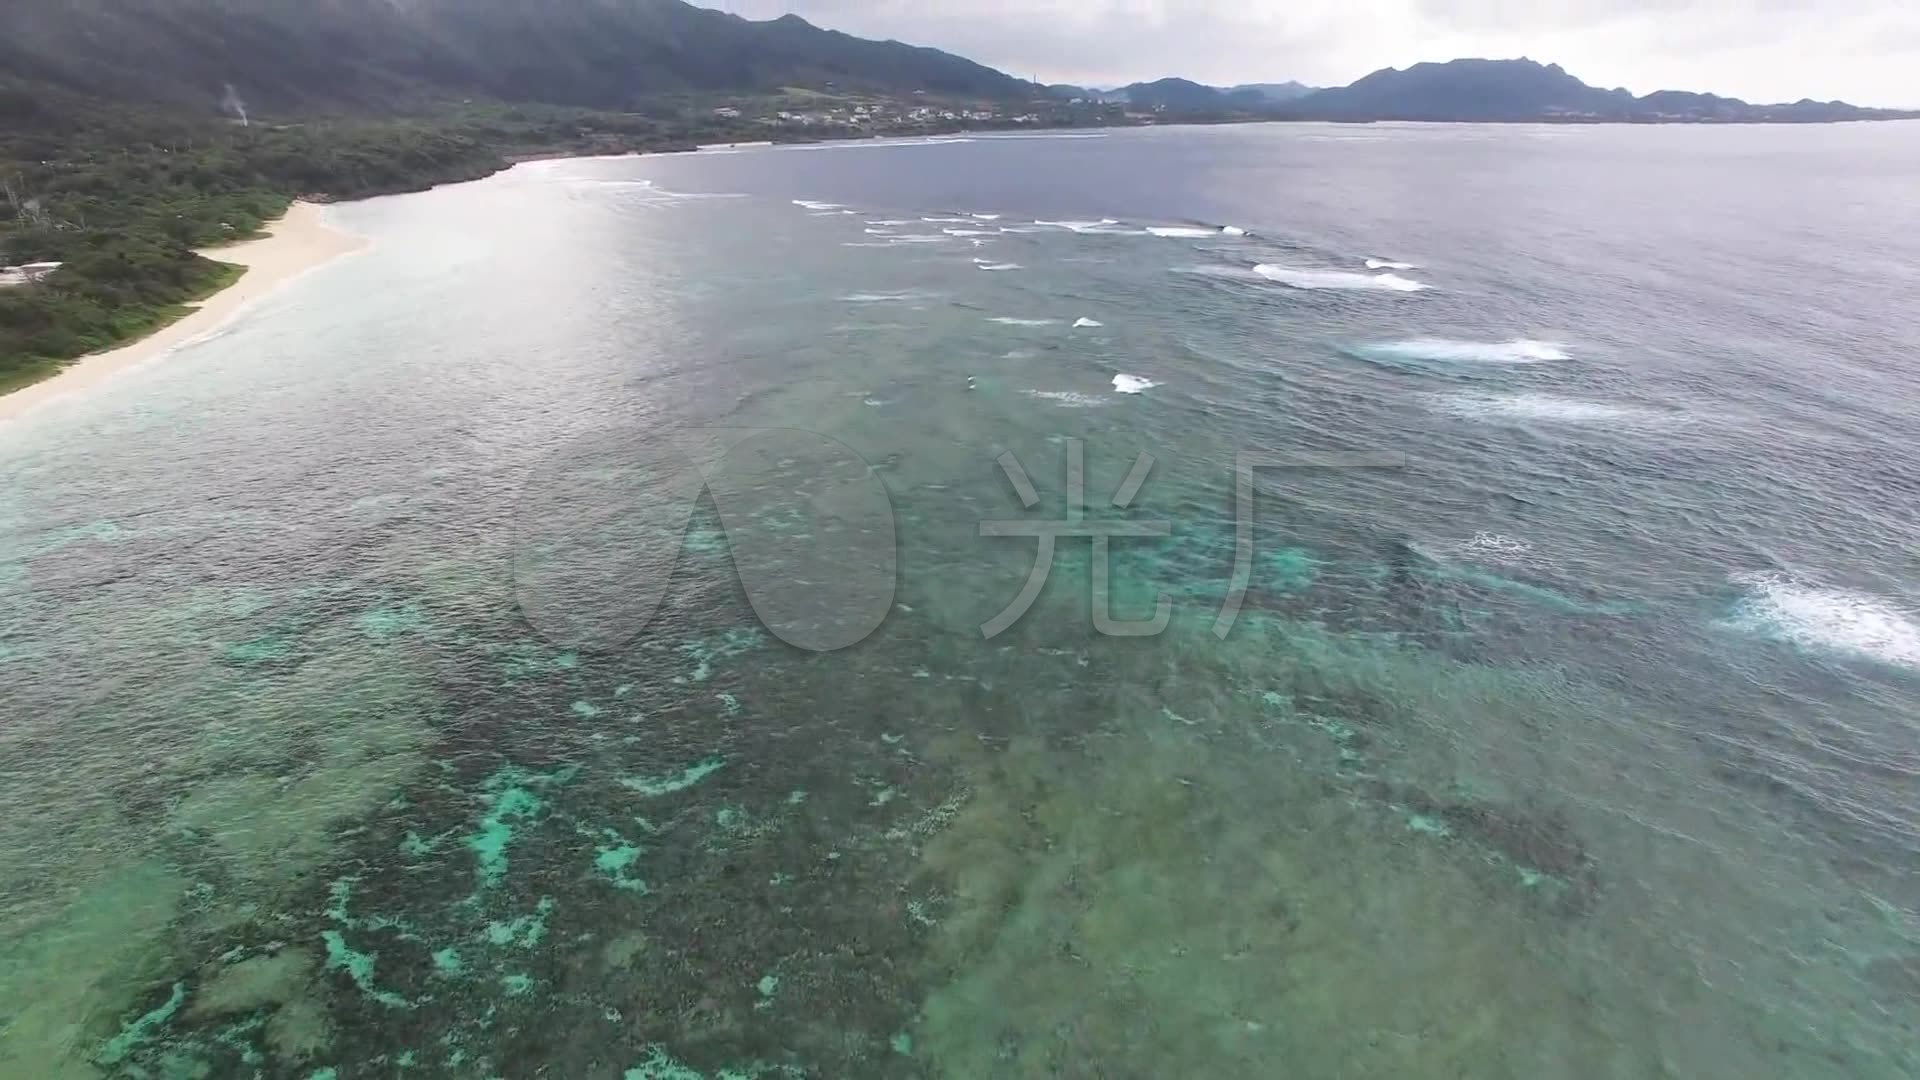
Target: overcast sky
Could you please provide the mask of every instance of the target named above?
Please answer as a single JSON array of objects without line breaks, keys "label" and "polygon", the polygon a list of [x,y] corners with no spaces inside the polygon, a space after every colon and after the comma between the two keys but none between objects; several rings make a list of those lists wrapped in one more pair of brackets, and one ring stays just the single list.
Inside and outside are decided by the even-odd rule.
[{"label": "overcast sky", "polygon": [[695,0],[755,18],[771,18],[792,11],[826,28],[941,47],[1024,77],[1102,87],[1176,75],[1216,84],[1294,80],[1338,86],[1380,67],[1459,57],[1528,57],[1561,65],[1591,84],[1646,93],[1658,88],[1709,91],[1760,101],[1843,98],[1857,104],[1920,107],[1920,0]]}]

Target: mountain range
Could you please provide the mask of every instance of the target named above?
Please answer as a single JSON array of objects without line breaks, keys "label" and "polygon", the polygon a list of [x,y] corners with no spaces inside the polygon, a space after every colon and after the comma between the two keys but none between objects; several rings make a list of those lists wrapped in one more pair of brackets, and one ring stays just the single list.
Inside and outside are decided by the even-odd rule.
[{"label": "mountain range", "polygon": [[1377,71],[1345,87],[1318,89],[1291,82],[1216,88],[1176,77],[1105,91],[1069,86],[1041,87],[947,52],[890,41],[870,41],[814,26],[794,15],[758,22],[669,0],[361,0],[14,0],[0,4],[0,85],[36,87],[112,101],[232,110],[402,112],[419,105],[472,99],[620,109],[666,94],[705,91],[772,91],[790,87],[1005,101],[1080,101],[1191,117],[1335,120],[1729,122],[1801,122],[1892,118],[1917,114],[1824,102],[1759,105],[1710,94],[1664,91],[1641,95],[1589,86],[1557,66],[1527,60],[1459,60]]},{"label": "mountain range", "polygon": [[1115,89],[1105,90],[1062,84],[1047,87],[1048,91],[1058,97],[1102,103],[1115,103],[1190,111],[1263,110],[1316,93],[1317,88],[1296,82],[1240,85],[1222,88],[1197,83],[1181,78],[1165,78],[1154,82],[1133,84]]},{"label": "mountain range", "polygon": [[510,101],[620,109],[651,95],[684,91],[774,90],[788,86],[882,92],[916,90],[968,98],[1029,97],[1037,88],[985,66],[939,50],[863,39],[816,27],[794,15],[761,22],[668,0],[322,0],[13,0],[0,4],[0,75],[109,99],[213,108],[234,94],[247,105],[264,110],[400,110],[419,103],[479,97]]},{"label": "mountain range", "polygon": [[1757,122],[1817,122],[1903,118],[1920,114],[1895,110],[1866,109],[1844,103],[1803,100],[1789,104],[1751,104],[1736,98],[1680,91],[1658,91],[1639,97],[1624,89],[1607,90],[1589,86],[1559,66],[1523,59],[1511,60],[1464,59],[1376,71],[1345,87],[1322,90],[1282,106],[1281,111],[1302,118],[1334,120],[1497,121]]},{"label": "mountain range", "polygon": [[1355,121],[1380,120],[1486,122],[1542,121],[1633,122],[1815,122],[1900,118],[1915,114],[1896,110],[1864,109],[1841,102],[1800,101],[1788,104],[1753,104],[1719,95],[1663,90],[1637,97],[1627,90],[1592,88],[1560,67],[1523,58],[1508,60],[1465,59],[1378,70],[1345,87],[1313,88],[1296,82],[1216,88],[1176,77],[1104,91],[1052,86],[1054,92],[1179,114],[1250,114],[1275,119]]}]

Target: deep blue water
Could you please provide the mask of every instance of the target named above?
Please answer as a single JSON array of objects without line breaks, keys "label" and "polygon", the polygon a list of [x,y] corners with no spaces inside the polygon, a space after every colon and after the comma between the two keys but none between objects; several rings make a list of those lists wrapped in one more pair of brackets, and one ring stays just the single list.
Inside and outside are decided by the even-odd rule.
[{"label": "deep blue water", "polygon": [[[1920,1070],[1920,376],[1920,127],[1774,128],[1267,125],[790,148],[528,165],[484,182],[329,211],[373,247],[294,284],[211,339],[0,432],[0,1076],[752,1076],[1903,1077]],[[1084,457],[1087,521],[1163,523],[1165,535],[1112,538],[1112,616],[1141,621],[1171,601],[1163,633],[1119,638],[1095,630],[1092,542],[1067,535],[1026,617],[983,635],[1029,580],[1036,540],[982,535],[981,522],[1064,522],[1072,458]],[[1236,460],[1293,453],[1367,454],[1368,467],[1260,471],[1240,618],[1215,635],[1237,557]]]}]

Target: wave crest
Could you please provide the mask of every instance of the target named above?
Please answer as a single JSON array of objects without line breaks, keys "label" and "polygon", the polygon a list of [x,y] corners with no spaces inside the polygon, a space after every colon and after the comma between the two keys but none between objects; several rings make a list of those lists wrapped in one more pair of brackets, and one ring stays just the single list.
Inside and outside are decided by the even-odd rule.
[{"label": "wave crest", "polygon": [[1430,285],[1390,273],[1370,274],[1347,271],[1288,267],[1276,264],[1261,264],[1253,267],[1253,272],[1263,278],[1298,289],[1313,290],[1368,290],[1402,292],[1414,292],[1428,290]]},{"label": "wave crest", "polygon": [[1846,653],[1891,665],[1920,669],[1920,625],[1913,614],[1882,598],[1851,590],[1817,588],[1774,573],[1733,574],[1732,581],[1749,589],[1749,595],[1739,606],[1732,621],[1738,628],[1807,648]]},{"label": "wave crest", "polygon": [[1358,351],[1371,358],[1423,361],[1501,364],[1521,364],[1572,359],[1560,343],[1527,339],[1514,339],[1503,342],[1483,342],[1429,337],[1366,345]]}]

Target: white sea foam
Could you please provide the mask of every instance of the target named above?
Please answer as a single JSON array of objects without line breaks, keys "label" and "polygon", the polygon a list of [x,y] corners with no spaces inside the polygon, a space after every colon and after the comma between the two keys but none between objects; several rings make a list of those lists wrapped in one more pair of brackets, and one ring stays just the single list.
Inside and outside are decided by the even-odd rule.
[{"label": "white sea foam", "polygon": [[864,234],[878,236],[894,236],[899,234],[887,229],[869,227],[863,230]]},{"label": "white sea foam", "polygon": [[1288,267],[1276,264],[1259,264],[1252,269],[1261,277],[1298,289],[1315,290],[1369,290],[1403,292],[1423,291],[1431,287],[1424,283],[1388,273],[1375,275],[1345,271]]},{"label": "white sea foam", "polygon": [[906,226],[916,223],[906,219],[887,219],[885,220],[871,220],[864,223],[869,226],[880,227],[884,228]]},{"label": "white sea foam", "polygon": [[1445,411],[1468,417],[1492,417],[1578,424],[1641,424],[1669,419],[1671,415],[1641,408],[1564,398],[1545,394],[1516,394],[1500,396],[1447,395],[1439,397],[1438,404]]},{"label": "white sea foam", "polygon": [[958,237],[979,237],[996,235],[998,230],[986,230],[951,228],[942,229],[943,234]]},{"label": "white sea foam", "polygon": [[778,147],[781,152],[821,152],[847,150],[884,149],[946,145],[973,142],[971,138],[955,137],[888,138],[875,137],[866,139],[842,142],[802,144],[790,144]]},{"label": "white sea foam", "polygon": [[650,205],[694,200],[747,198],[744,194],[730,193],[679,192],[661,188],[651,180],[639,179],[630,180],[595,178],[575,178],[567,181],[570,185],[604,188],[626,188],[645,193],[647,197],[644,201]]},{"label": "white sea foam", "polygon": [[1824,589],[1795,582],[1778,574],[1735,574],[1732,581],[1749,589],[1749,597],[1740,605],[1731,622],[1740,629],[1791,642],[1802,647],[1846,653],[1894,665],[1920,669],[1920,624],[1915,614],[1877,596],[1841,589]]},{"label": "white sea foam", "polygon": [[1172,272],[1200,276],[1246,281],[1262,281],[1267,280],[1264,276],[1255,272],[1252,268],[1241,266],[1210,265],[1201,266],[1175,267]]},{"label": "white sea foam", "polygon": [[1063,229],[1079,233],[1108,232],[1120,223],[1114,219],[1101,219],[1096,221],[1092,220],[1035,220],[1033,225]]},{"label": "white sea foam", "polygon": [[1469,539],[1461,541],[1457,546],[1464,553],[1475,558],[1500,562],[1526,562],[1533,554],[1533,546],[1525,540],[1491,532],[1482,532]]},{"label": "white sea foam", "polygon": [[807,200],[794,199],[792,204],[816,212],[837,212],[845,208],[840,204]]},{"label": "white sea foam", "polygon": [[1429,337],[1425,337],[1365,346],[1361,351],[1367,355],[1390,359],[1469,363],[1504,364],[1524,364],[1571,359],[1564,347],[1558,343],[1528,339],[1514,339],[1503,342],[1481,342]]},{"label": "white sea foam", "polygon": [[1108,138],[1108,134],[1100,133],[1068,132],[1032,132],[1026,133],[1014,132],[987,134],[973,136],[980,141],[1062,140],[1087,140]]},{"label": "white sea foam", "polygon": [[1072,326],[1077,329],[1086,328],[1100,328],[1105,325],[1098,321],[1084,317],[1077,320]]},{"label": "white sea foam", "polygon": [[1244,237],[1248,235],[1246,230],[1236,226],[1229,225],[1222,228],[1221,235],[1228,237]]},{"label": "white sea foam", "polygon": [[927,216],[919,219],[925,223],[946,224],[972,224],[973,219],[969,217],[939,216]]},{"label": "white sea foam", "polygon": [[1365,261],[1366,268],[1378,270],[1412,270],[1419,269],[1419,265],[1407,262],[1393,261],[1370,258]]},{"label": "white sea foam", "polygon": [[844,302],[857,303],[890,303],[916,301],[927,299],[925,294],[909,290],[892,292],[869,292],[855,293],[840,297]]},{"label": "white sea foam", "polygon": [[977,269],[988,272],[999,272],[1025,269],[1020,264],[1012,263],[998,263],[975,260]]},{"label": "white sea foam", "polygon": [[975,213],[970,216],[975,220],[986,221],[997,221],[1001,219],[1001,214],[993,214]]},{"label": "white sea foam", "polygon": [[949,241],[951,238],[941,235],[919,234],[905,234],[891,237],[886,241],[890,245],[927,243],[941,243]]},{"label": "white sea foam", "polygon": [[1002,325],[1028,327],[1037,327],[1057,325],[1058,320],[1041,318],[1041,319],[1009,317],[991,317],[988,321]]},{"label": "white sea foam", "polygon": [[1178,238],[1195,239],[1212,238],[1222,235],[1221,230],[1189,227],[1147,227],[1146,232],[1151,235],[1163,238]]},{"label": "white sea foam", "polygon": [[1118,392],[1124,394],[1138,394],[1161,385],[1151,380],[1128,374],[1119,374],[1114,377],[1113,382],[1114,389]]},{"label": "white sea foam", "polygon": [[1052,391],[1030,390],[1026,394],[1037,399],[1048,401],[1061,408],[1093,408],[1102,407],[1108,404],[1105,400],[1073,391]]}]

